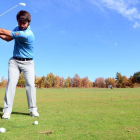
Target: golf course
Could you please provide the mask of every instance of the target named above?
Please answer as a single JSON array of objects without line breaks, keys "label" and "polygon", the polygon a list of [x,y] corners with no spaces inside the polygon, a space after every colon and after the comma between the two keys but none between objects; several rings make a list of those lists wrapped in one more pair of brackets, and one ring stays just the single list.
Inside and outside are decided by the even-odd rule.
[{"label": "golf course", "polygon": [[[27,104],[26,90],[21,88],[22,89],[17,89],[14,100],[13,111],[9,120],[1,119],[0,122],[0,128],[6,128],[6,133],[0,133],[0,139],[3,140],[7,139],[10,140],[20,140],[24,139],[29,140],[46,140],[44,139],[51,140],[132,140],[136,140],[140,139],[140,88],[101,89],[97,88],[76,88],[44,89],[37,89],[37,101],[38,111],[40,115],[39,118],[30,117]],[[0,116],[2,116],[2,112],[4,101],[5,89],[0,89]],[[33,125],[34,121],[38,121],[38,125]]]}]

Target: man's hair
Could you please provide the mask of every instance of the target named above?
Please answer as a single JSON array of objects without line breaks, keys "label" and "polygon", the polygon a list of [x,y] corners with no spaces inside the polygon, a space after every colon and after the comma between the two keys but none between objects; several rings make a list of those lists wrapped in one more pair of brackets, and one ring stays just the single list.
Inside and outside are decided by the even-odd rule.
[{"label": "man's hair", "polygon": [[30,23],[31,21],[31,17],[30,13],[29,13],[26,11],[22,10],[17,13],[17,17],[16,17],[18,22],[21,22],[26,23],[26,22]]}]

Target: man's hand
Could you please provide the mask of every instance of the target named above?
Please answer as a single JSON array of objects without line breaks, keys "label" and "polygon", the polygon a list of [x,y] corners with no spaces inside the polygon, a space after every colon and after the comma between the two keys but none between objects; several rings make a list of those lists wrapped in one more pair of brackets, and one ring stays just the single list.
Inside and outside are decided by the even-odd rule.
[{"label": "man's hand", "polygon": [[11,31],[0,28],[0,38],[6,41],[10,41],[14,39],[13,38],[11,35]]}]

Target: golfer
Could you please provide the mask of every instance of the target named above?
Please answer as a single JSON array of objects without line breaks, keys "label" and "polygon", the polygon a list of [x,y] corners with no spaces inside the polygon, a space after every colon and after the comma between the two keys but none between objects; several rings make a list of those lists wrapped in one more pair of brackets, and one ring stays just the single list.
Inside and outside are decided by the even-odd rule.
[{"label": "golfer", "polygon": [[33,117],[39,117],[39,113],[37,112],[36,99],[36,90],[34,82],[35,81],[34,66],[33,56],[34,56],[33,50],[34,48],[34,42],[35,40],[33,32],[32,32],[30,27],[31,17],[29,12],[23,10],[18,12],[17,17],[18,26],[12,31],[7,30],[3,29],[0,28],[0,38],[6,41],[10,41],[14,39],[15,41],[14,47],[13,56],[9,61],[8,76],[8,81],[5,95],[4,102],[3,114],[2,119],[10,119],[10,115],[12,111],[14,97],[15,95],[16,86],[21,72],[23,72],[25,80],[26,93],[28,102],[28,106],[30,114]]}]

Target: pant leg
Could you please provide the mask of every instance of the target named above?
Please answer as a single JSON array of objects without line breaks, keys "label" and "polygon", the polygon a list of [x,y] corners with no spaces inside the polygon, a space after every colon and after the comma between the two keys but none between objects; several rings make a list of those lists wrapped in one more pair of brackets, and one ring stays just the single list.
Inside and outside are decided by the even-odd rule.
[{"label": "pant leg", "polygon": [[4,100],[4,104],[3,113],[10,113],[11,115],[13,104],[13,102],[15,94],[16,87],[20,73],[19,68],[18,70],[18,65],[15,60],[11,58],[9,61],[8,76],[8,81],[6,91]]},{"label": "pant leg", "polygon": [[35,82],[34,66],[34,62],[33,60],[31,61],[26,61],[22,66],[22,71],[24,75],[25,81],[26,92],[28,103],[28,107],[30,112],[32,112],[37,111],[36,100],[36,90],[34,82]]}]

